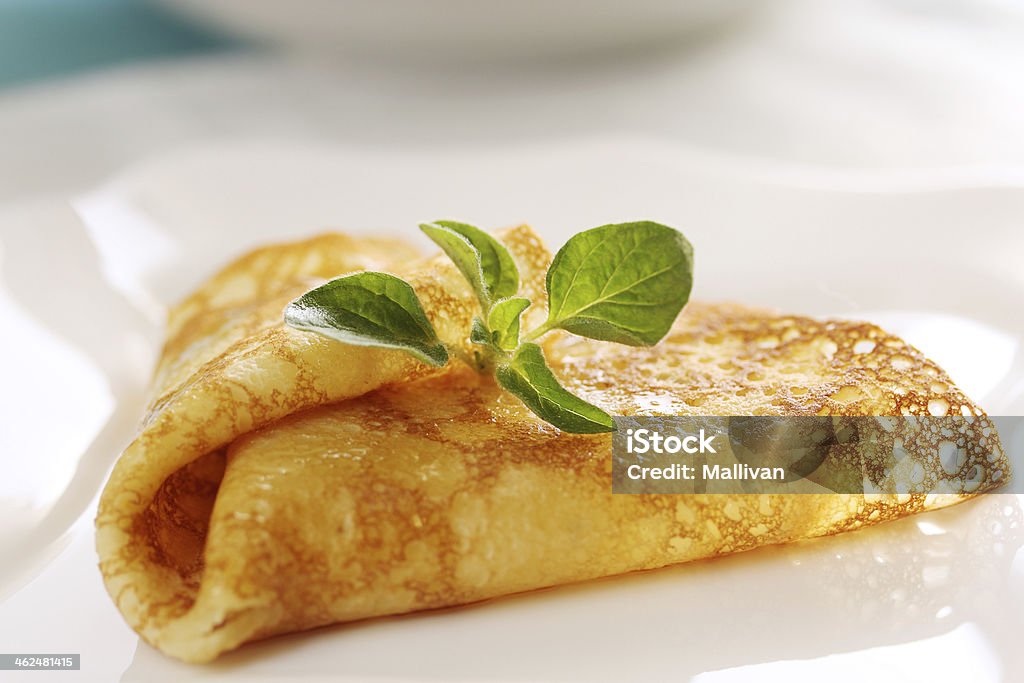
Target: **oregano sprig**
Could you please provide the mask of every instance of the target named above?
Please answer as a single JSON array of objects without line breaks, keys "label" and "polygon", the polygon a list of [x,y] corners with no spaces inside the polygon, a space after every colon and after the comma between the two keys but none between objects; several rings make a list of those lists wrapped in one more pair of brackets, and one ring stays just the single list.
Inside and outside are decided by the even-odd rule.
[{"label": "oregano sprig", "polygon": [[[521,317],[532,302],[519,294],[519,273],[511,254],[499,241],[479,228],[452,220],[420,224],[421,230],[446,253],[472,287],[481,308],[470,330],[470,342],[479,347],[475,367],[481,371],[493,371],[500,386],[519,398],[533,413],[562,430],[578,434],[615,431],[613,420],[605,411],[566,390],[551,371],[536,340],[551,330],[561,329],[583,337],[638,346],[653,346],[665,336],[689,297],[692,286],[692,245],[675,229],[649,221],[605,225],[576,234],[556,254],[546,274],[548,306],[546,322],[521,335]],[[285,309],[285,322],[290,326],[318,333],[346,343],[400,349],[429,364],[440,367],[448,363],[449,351],[437,336],[410,284],[390,274],[374,272],[361,272],[332,280],[292,301]]]}]

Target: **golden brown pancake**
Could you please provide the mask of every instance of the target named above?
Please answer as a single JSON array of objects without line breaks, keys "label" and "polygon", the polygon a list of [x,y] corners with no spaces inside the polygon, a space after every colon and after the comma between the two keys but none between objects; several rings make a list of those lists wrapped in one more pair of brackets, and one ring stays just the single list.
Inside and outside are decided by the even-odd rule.
[{"label": "golden brown pancake", "polygon": [[[230,265],[171,313],[167,345],[158,367],[152,402],[137,438],[121,456],[102,495],[96,523],[100,567],[109,592],[130,625],[159,650],[188,662],[205,662],[248,641],[337,622],[471,602],[501,595],[846,531],[966,499],[968,495],[612,495],[610,435],[568,435],[543,422],[487,378],[457,363],[435,370],[398,351],[346,345],[282,326],[284,304],[326,278],[361,269],[387,270],[410,280],[443,341],[464,347],[476,301],[456,269],[440,258],[418,262],[404,243],[326,235],[309,241],[265,248]],[[985,415],[937,367],[909,345],[871,324],[817,320],[738,306],[691,303],[662,344],[640,349],[554,335],[545,348],[552,366],[569,390],[619,415],[876,415]],[[522,227],[501,234],[522,270],[525,291],[542,314],[543,275],[550,257],[532,230]],[[1000,445],[988,444],[994,457],[975,493],[995,487],[995,472],[1009,473]]]}]

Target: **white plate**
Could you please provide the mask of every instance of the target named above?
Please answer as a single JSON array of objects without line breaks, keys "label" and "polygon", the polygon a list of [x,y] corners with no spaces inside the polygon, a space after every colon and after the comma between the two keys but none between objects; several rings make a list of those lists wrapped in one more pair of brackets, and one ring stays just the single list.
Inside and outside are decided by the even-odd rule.
[{"label": "white plate", "polygon": [[668,0],[634,0],[627,4],[611,0],[590,0],[584,4],[573,0],[520,0],[512,4],[498,0],[435,0],[430,3],[396,0],[381,3],[373,0],[349,0],[343,4],[327,0],[298,0],[284,5],[274,0],[164,0],[164,4],[222,28],[298,50],[314,50],[348,56],[373,56],[419,60],[432,59],[477,61],[498,58],[530,60],[553,56],[606,54],[617,49],[655,46],[717,24],[756,4],[746,0],[691,0],[682,4]]},{"label": "white plate", "polygon": [[[185,667],[138,643],[103,591],[92,547],[92,518],[97,490],[140,415],[148,371],[157,351],[163,309],[227,259],[254,245],[331,228],[414,235],[417,221],[450,216],[492,228],[528,220],[555,246],[571,233],[600,223],[647,217],[681,227],[696,245],[696,297],[773,305],[793,312],[857,316],[883,322],[931,355],[992,414],[1024,414],[1024,321],[1017,311],[1024,296],[1024,190],[1013,187],[907,187],[896,193],[814,186],[813,177],[775,177],[693,160],[664,145],[619,141],[473,152],[412,154],[259,142],[198,149],[143,165],[73,202],[46,202],[0,213],[0,370],[3,374],[0,501],[5,521],[0,576],[0,647],[7,652],[81,652],[85,680],[163,681],[194,680],[547,680],[692,679],[701,681],[770,680],[1024,680],[1024,659],[1017,641],[1024,619],[1024,508],[1017,496],[999,495],[854,534],[410,617],[382,619],[282,638],[226,656],[210,667]],[[75,681],[74,674],[55,673],[52,680]]]}]

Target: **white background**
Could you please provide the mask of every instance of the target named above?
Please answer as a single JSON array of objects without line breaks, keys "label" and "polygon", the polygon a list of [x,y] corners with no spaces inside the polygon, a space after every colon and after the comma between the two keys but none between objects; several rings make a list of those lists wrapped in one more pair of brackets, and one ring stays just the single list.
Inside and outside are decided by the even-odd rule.
[{"label": "white background", "polygon": [[770,0],[707,34],[697,34],[676,49],[608,53],[594,58],[522,63],[467,62],[438,65],[428,59],[399,59],[385,64],[366,58],[286,57],[242,54],[133,67],[8,91],[0,96],[0,201],[83,188],[138,160],[191,142],[258,137],[329,139],[374,147],[435,149],[623,134],[673,140],[701,151],[745,161],[808,167],[821,178],[838,169],[878,179],[905,170],[982,174],[1015,172],[1019,180],[1024,164],[1024,3],[1010,0]]}]

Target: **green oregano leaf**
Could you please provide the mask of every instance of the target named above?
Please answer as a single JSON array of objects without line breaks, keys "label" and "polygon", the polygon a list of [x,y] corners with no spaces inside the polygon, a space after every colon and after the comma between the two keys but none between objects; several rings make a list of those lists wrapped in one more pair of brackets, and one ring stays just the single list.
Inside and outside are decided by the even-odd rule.
[{"label": "green oregano leaf", "polygon": [[[539,346],[531,341],[556,327],[594,339],[637,345],[654,345],[666,334],[689,297],[692,285],[692,249],[688,241],[675,229],[648,221],[601,226],[574,236],[558,251],[546,275],[549,306],[547,321],[520,340],[521,315],[532,302],[518,295],[519,274],[511,255],[495,238],[470,225],[449,221],[439,221],[419,226],[447,254],[470,283],[481,306],[481,314],[473,318],[469,339],[476,345],[471,354],[454,348],[458,357],[481,373],[495,372],[498,383],[541,418],[566,432],[591,433],[615,431],[614,421],[606,412],[564,389],[550,369]],[[448,361],[448,350],[439,340],[410,284],[386,273],[364,272],[335,279],[289,303],[284,313],[287,325],[315,332],[346,343],[400,349],[429,364],[443,367]]]},{"label": "green oregano leaf", "polygon": [[499,348],[507,350],[514,350],[519,342],[520,324],[521,313],[532,303],[528,299],[521,297],[512,297],[497,302],[493,305],[488,316],[487,326],[492,333],[493,343]]},{"label": "green oregano leaf", "polygon": [[470,341],[476,344],[485,345],[490,345],[492,341],[491,333],[487,326],[482,319],[478,317],[474,317],[472,323],[470,337]]},{"label": "green oregano leaf", "polygon": [[439,339],[412,287],[404,281],[389,274],[377,272],[361,272],[332,280],[306,293],[287,305],[284,315],[286,323],[295,328],[314,332],[348,344],[400,349],[433,366],[444,366],[448,361],[448,352]]},{"label": "green oregano leaf", "polygon": [[472,286],[484,312],[488,312],[495,301],[516,295],[519,287],[519,273],[514,261],[506,248],[491,235],[471,225],[452,221],[436,221],[419,225],[421,230],[445,251]]},{"label": "green oregano leaf", "polygon": [[651,346],[663,338],[687,301],[692,287],[693,258],[691,245],[680,232],[655,222],[643,221],[601,226],[575,235],[557,253],[547,273],[546,282],[549,300],[549,317],[538,333],[554,328],[561,328],[584,337],[638,346]]},{"label": "green oregano leaf", "polygon": [[546,363],[541,349],[536,343],[522,342],[510,362],[498,366],[496,372],[497,380],[502,387],[519,398],[531,411],[544,420],[564,431],[575,433],[596,433],[615,431],[615,426],[611,417],[601,409],[572,394],[562,387]]}]

